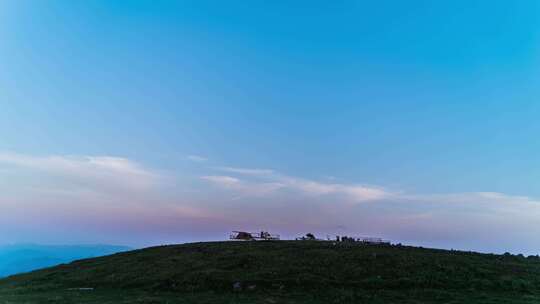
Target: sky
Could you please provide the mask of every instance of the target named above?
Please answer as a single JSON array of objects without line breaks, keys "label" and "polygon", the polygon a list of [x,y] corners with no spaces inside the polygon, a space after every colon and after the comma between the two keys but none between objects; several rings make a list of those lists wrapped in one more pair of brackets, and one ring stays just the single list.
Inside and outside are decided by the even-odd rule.
[{"label": "sky", "polygon": [[321,237],[337,235],[374,236],[413,245],[491,252],[540,253],[540,210],[540,122],[540,2],[534,1],[131,1],[0,0],[0,232],[0,243],[86,244],[105,243],[137,247],[193,241],[226,239],[230,230],[268,230],[288,238],[312,232]]}]

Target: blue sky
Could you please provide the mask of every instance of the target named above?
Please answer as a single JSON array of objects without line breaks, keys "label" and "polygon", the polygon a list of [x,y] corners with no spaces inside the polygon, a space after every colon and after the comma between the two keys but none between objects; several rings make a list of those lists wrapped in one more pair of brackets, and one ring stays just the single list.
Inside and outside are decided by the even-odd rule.
[{"label": "blue sky", "polygon": [[112,242],[134,246],[224,237],[229,230],[266,228],[290,236],[310,230],[323,234],[373,234],[409,243],[490,251],[538,251],[540,244],[529,237],[539,232],[540,198],[539,87],[540,5],[535,1],[334,1],[238,1],[234,2],[212,1],[27,1],[0,2],[0,191],[0,203],[10,212],[0,228],[10,231],[0,242],[38,242],[51,243]]}]

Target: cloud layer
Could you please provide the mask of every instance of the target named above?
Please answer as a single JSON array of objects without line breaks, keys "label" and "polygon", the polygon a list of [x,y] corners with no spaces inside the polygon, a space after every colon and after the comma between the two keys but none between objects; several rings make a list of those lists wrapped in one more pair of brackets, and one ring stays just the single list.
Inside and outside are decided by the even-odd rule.
[{"label": "cloud layer", "polygon": [[365,184],[339,182],[335,179],[317,180],[291,176],[269,169],[210,166],[209,161],[199,162],[200,166],[192,176],[171,172],[164,173],[126,158],[109,156],[35,156],[12,153],[0,153],[0,207],[8,212],[0,213],[0,229],[6,232],[0,242],[15,241],[64,243],[69,242],[112,242],[135,246],[209,239],[222,240],[231,229],[267,229],[289,237],[312,231],[321,236],[337,234],[380,236],[396,241],[427,246],[502,252],[507,251],[533,253],[540,245],[536,236],[540,231],[540,201],[524,196],[484,191],[461,193],[408,193],[395,189]]},{"label": "cloud layer", "polygon": [[188,154],[187,159],[194,162],[206,162],[208,159],[205,157],[198,155],[189,155]]},{"label": "cloud layer", "polygon": [[[383,236],[395,240],[436,247],[469,249],[487,251],[515,251],[532,252],[540,246],[540,242],[534,241],[534,234],[540,233],[540,224],[535,219],[540,218],[540,201],[526,196],[519,196],[493,192],[480,192],[428,194],[407,193],[378,186],[318,181],[284,175],[269,169],[256,169],[225,167],[214,167],[214,171],[220,175],[203,176],[202,180],[211,184],[222,192],[221,197],[227,197],[227,193],[239,201],[259,201],[257,208],[247,204],[242,205],[242,210],[267,224],[267,219],[272,218],[274,226],[287,227],[292,230],[303,228],[320,233],[366,234]],[[272,204],[275,208],[269,208],[266,204]],[[265,207],[260,211],[262,203]]]},{"label": "cloud layer", "polygon": [[[210,212],[180,196],[174,190],[176,180],[167,174],[146,167],[127,158],[108,156],[36,156],[12,153],[0,153],[0,206],[9,212],[0,213],[0,229],[12,232],[0,241],[47,242],[62,243],[71,240],[76,243],[85,242],[108,242],[131,244],[152,244],[157,240],[163,239],[161,236],[182,230],[188,231],[185,225],[190,221],[198,220],[202,223],[214,218]],[[40,234],[34,234],[36,229],[41,230]],[[138,243],[138,238],[147,239]]]},{"label": "cloud layer", "polygon": [[8,166],[21,168],[44,174],[80,180],[81,182],[89,187],[105,183],[114,187],[125,188],[135,191],[148,188],[158,183],[159,175],[144,168],[138,164],[125,158],[106,156],[48,156],[44,157],[23,155],[12,153],[0,153],[0,163]]},{"label": "cloud layer", "polygon": [[206,180],[220,187],[237,191],[241,194],[250,195],[271,195],[279,191],[287,191],[310,197],[317,197],[324,196],[328,198],[336,198],[342,201],[353,202],[364,202],[382,200],[390,197],[394,195],[381,187],[352,184],[328,183],[284,175],[276,173],[274,170],[225,167],[217,167],[216,170],[243,176],[243,178],[225,175],[203,176],[202,179]]}]

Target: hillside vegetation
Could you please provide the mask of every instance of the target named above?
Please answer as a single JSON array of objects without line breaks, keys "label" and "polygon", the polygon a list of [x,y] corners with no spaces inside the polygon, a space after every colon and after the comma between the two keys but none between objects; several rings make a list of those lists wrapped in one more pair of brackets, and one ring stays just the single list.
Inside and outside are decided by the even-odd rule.
[{"label": "hillside vegetation", "polygon": [[401,246],[382,246],[312,241],[278,241],[274,242],[227,242],[197,243],[156,247],[116,254],[110,256],[76,261],[72,263],[0,280],[0,303],[538,303],[540,299],[540,258],[511,255],[496,255]]}]

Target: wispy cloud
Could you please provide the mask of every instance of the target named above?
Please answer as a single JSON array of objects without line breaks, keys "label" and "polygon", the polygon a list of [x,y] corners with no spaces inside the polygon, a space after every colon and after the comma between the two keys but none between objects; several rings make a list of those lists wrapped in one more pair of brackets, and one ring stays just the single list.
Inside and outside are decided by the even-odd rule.
[{"label": "wispy cloud", "polygon": [[222,186],[226,188],[233,188],[240,184],[241,183],[240,179],[234,177],[226,176],[203,176],[202,179],[207,180],[216,184]]},{"label": "wispy cloud", "polygon": [[251,169],[245,168],[225,167],[218,167],[215,169],[222,171],[231,173],[235,173],[244,175],[261,176],[266,176],[274,174],[274,170],[264,169]]},{"label": "wispy cloud", "polygon": [[[28,240],[33,240],[34,230],[49,225],[49,231],[68,231],[78,227],[82,232],[78,236],[94,234],[93,240],[99,240],[104,235],[140,239],[143,234],[149,239],[175,240],[185,230],[190,234],[207,233],[219,237],[233,228],[252,229],[267,228],[291,235],[304,232],[380,235],[394,240],[435,246],[489,250],[500,250],[502,244],[513,244],[523,250],[532,250],[540,245],[534,236],[540,233],[540,201],[532,197],[485,191],[458,193],[411,193],[375,185],[345,182],[340,179],[312,179],[287,175],[272,169],[201,166],[196,182],[178,174],[164,173],[125,157],[103,156],[36,156],[13,153],[0,153],[0,206],[10,213],[0,213],[0,229],[28,230]],[[48,234],[53,238],[62,232]]]},{"label": "wispy cloud", "polygon": [[[500,243],[513,244],[524,251],[531,250],[540,244],[530,239],[534,234],[540,232],[540,225],[536,223],[540,214],[540,201],[532,197],[485,191],[454,193],[411,193],[379,186],[341,182],[326,179],[316,180],[286,175],[270,169],[256,169],[229,167],[214,167],[213,170],[225,173],[202,177],[204,181],[209,182],[221,191],[218,197],[226,197],[226,191],[232,197],[240,197],[237,206],[242,206],[242,216],[270,225],[284,227],[288,229],[306,229],[326,233],[335,233],[372,234],[434,246],[468,248],[480,250],[497,251],[501,248]],[[348,227],[343,231],[337,232],[335,227]],[[231,211],[230,217],[240,216]],[[254,198],[259,204],[252,204]],[[492,234],[497,230],[497,238]]]},{"label": "wispy cloud", "polygon": [[[484,203],[496,203],[502,206],[512,204],[536,204],[540,205],[540,201],[526,196],[518,196],[495,192],[478,192],[427,194],[413,194],[389,189],[380,186],[357,184],[337,183],[332,180],[319,181],[285,175],[270,169],[257,169],[230,167],[214,167],[215,170],[234,174],[234,176],[227,175],[205,176],[201,178],[225,189],[245,192],[245,194],[271,195],[278,191],[287,190],[314,197],[321,196],[333,196],[340,199],[336,201],[351,201],[360,202],[375,201],[416,202],[446,204],[468,204],[472,206]],[[251,188],[261,187],[267,191],[251,191]]]},{"label": "wispy cloud", "polygon": [[[4,152],[0,154],[0,207],[11,212],[0,214],[0,222],[5,222],[13,218],[18,219],[12,224],[11,229],[23,230],[35,223],[48,228],[42,234],[56,230],[54,227],[63,227],[67,231],[80,229],[84,226],[84,235],[95,233],[93,241],[101,242],[103,233],[119,236],[121,232],[129,234],[125,225],[128,221],[130,230],[148,230],[147,233],[159,233],[149,224],[161,223],[165,218],[169,223],[170,229],[174,229],[174,221],[182,222],[199,220],[204,221],[215,216],[210,210],[178,195],[174,188],[176,179],[168,173],[161,172],[124,157],[102,156],[38,156]],[[70,233],[57,233],[59,240]],[[29,241],[40,241],[40,239],[30,238]],[[130,236],[131,240],[138,237]]]},{"label": "wispy cloud", "polygon": [[327,195],[335,195],[342,196],[343,199],[359,202],[374,201],[385,199],[395,195],[382,187],[369,186],[354,184],[328,183],[292,177],[283,176],[278,179],[282,182],[286,184],[289,188],[301,191],[307,194],[316,196]]},{"label": "wispy cloud", "polygon": [[277,190],[284,187],[284,185],[278,182],[253,182],[244,180],[234,177],[220,175],[222,176],[204,176],[200,178],[204,180],[210,182],[215,185],[223,189],[235,191],[240,195],[245,196],[253,196],[257,197],[266,196],[273,193]]},{"label": "wispy cloud", "polygon": [[208,161],[208,158],[198,155],[189,155],[188,154],[187,159],[194,162],[204,162]]},{"label": "wispy cloud", "polygon": [[160,177],[160,175],[143,167],[137,163],[125,158],[108,156],[34,156],[12,153],[0,153],[0,164],[19,167],[37,171],[47,174],[53,174],[60,177],[68,177],[73,180],[77,180],[89,186],[97,184],[106,184],[123,188],[129,188],[133,190],[141,189],[150,187],[155,184]]},{"label": "wispy cloud", "polygon": [[264,195],[271,195],[278,191],[292,191],[311,196],[335,196],[342,200],[357,202],[363,202],[381,200],[389,197],[393,194],[381,187],[352,184],[330,183],[289,176],[281,174],[269,169],[255,169],[228,167],[216,167],[217,170],[230,173],[234,173],[243,177],[223,176],[205,176],[204,179],[224,188],[242,192],[247,195],[251,194]]}]

